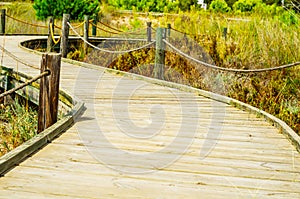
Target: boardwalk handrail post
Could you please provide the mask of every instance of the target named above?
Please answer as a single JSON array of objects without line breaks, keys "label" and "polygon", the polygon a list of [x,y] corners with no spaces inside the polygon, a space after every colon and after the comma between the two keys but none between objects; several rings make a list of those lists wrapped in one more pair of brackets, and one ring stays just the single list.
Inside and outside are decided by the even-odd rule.
[{"label": "boardwalk handrail post", "polygon": [[156,33],[156,46],[155,59],[155,63],[153,72],[154,78],[155,78],[163,80],[164,78],[164,74],[165,56],[165,44],[163,41],[164,38],[165,40],[165,28],[157,28]]},{"label": "boardwalk handrail post", "polygon": [[94,15],[93,18],[92,32],[92,36],[94,36],[94,38],[97,34],[97,26],[96,28],[98,18],[97,15]]},{"label": "boardwalk handrail post", "polygon": [[[5,76],[4,83],[4,90],[7,91],[11,89],[13,87],[11,81],[12,80],[13,68],[6,68],[4,72]],[[10,100],[11,102],[11,96],[7,95],[9,96],[5,96],[4,99],[4,104],[8,104],[9,102]]]},{"label": "boardwalk handrail post", "polygon": [[69,27],[68,23],[70,19],[70,14],[63,14],[62,32],[62,34],[60,46],[60,52],[63,58],[66,58],[68,53],[68,43],[69,31]]},{"label": "boardwalk handrail post", "polygon": [[228,29],[229,28],[225,27],[223,29],[223,36],[225,40],[227,39]]},{"label": "boardwalk handrail post", "polygon": [[169,22],[167,25],[167,34],[166,32],[168,38],[169,37],[171,36],[171,24]]},{"label": "boardwalk handrail post", "polygon": [[152,32],[152,28],[151,25],[152,27],[152,22],[147,22],[147,42],[151,42],[152,38],[151,37]]},{"label": "boardwalk handrail post", "polygon": [[84,42],[86,41],[88,41],[89,37],[89,17],[88,15],[84,15],[84,36],[85,41],[84,41],[83,40],[84,46],[84,53],[87,54],[88,50],[88,46],[87,42]]},{"label": "boardwalk handrail post", "polygon": [[48,32],[47,47],[47,52],[51,52],[52,51],[53,43],[54,43],[53,41],[51,32],[54,33],[54,21],[52,16],[48,18]]},{"label": "boardwalk handrail post", "polygon": [[0,33],[1,35],[5,34],[6,19],[6,10],[5,9],[1,9],[0,14],[1,14],[0,25]]},{"label": "boardwalk handrail post", "polygon": [[41,68],[40,72],[42,73],[48,70],[51,75],[42,77],[40,81],[39,106],[38,111],[38,134],[52,125],[57,122],[58,109],[59,91],[60,72],[61,64],[61,54],[55,53],[48,53],[42,55]]}]

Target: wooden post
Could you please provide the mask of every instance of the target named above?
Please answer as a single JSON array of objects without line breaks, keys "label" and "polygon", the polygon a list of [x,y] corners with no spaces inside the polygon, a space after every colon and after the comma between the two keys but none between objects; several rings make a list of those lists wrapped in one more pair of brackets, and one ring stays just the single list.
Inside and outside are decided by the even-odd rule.
[{"label": "wooden post", "polygon": [[223,29],[223,36],[226,41],[227,38],[228,28],[226,27],[224,28]]},{"label": "wooden post", "polygon": [[63,16],[62,33],[61,41],[60,46],[60,52],[63,58],[66,58],[68,53],[68,43],[69,29],[69,25],[66,23],[68,23],[70,19],[70,15],[68,14],[64,14]]},{"label": "wooden post", "polygon": [[93,18],[92,34],[93,37],[94,35],[94,38],[97,34],[97,26],[96,28],[97,22],[97,16],[96,14]]},{"label": "wooden post", "polygon": [[156,46],[155,63],[153,72],[154,74],[154,78],[161,79],[163,80],[164,78],[164,74],[165,56],[165,44],[163,41],[163,40],[165,37],[165,28],[157,28],[156,33]]},{"label": "wooden post", "polygon": [[6,10],[5,9],[1,9],[0,14],[1,12],[0,27],[0,33],[1,35],[5,34],[5,27],[6,19],[5,21],[6,15]]},{"label": "wooden post", "polygon": [[38,134],[52,125],[57,121],[58,110],[59,90],[60,73],[61,63],[61,54],[55,53],[50,54],[43,54],[41,64],[41,73],[46,71],[50,71],[50,75],[41,78],[40,83],[39,103],[38,116]]},{"label": "wooden post", "polygon": [[167,37],[170,37],[171,35],[171,24],[168,23],[167,26]]},{"label": "wooden post", "polygon": [[[6,68],[5,71],[5,77],[4,82],[5,80],[4,89],[6,91],[7,91],[11,89],[12,89],[12,84],[11,84],[13,69],[11,68]],[[10,95],[6,96],[4,98],[4,103],[5,105],[11,103],[9,102],[13,101]]]},{"label": "wooden post", "polygon": [[[51,52],[52,50],[52,48],[54,44],[51,33],[51,28],[52,30],[53,35],[54,33],[54,22],[53,17],[49,17],[48,20],[48,32],[47,47],[47,52]],[[52,23],[52,27],[51,25]]]},{"label": "wooden post", "polygon": [[[89,37],[89,17],[90,16],[86,15],[84,17],[85,24],[84,22],[84,37],[85,41],[88,41]],[[84,53],[87,54],[88,50],[88,44],[86,42],[82,42],[84,43]]]},{"label": "wooden post", "polygon": [[152,30],[152,26],[151,28],[152,22],[147,22],[147,42],[151,42],[152,38],[151,39]]}]

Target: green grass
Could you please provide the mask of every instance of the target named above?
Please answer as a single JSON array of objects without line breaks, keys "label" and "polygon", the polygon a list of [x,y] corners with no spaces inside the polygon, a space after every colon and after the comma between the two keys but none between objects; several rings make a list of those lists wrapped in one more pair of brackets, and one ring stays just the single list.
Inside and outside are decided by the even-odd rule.
[{"label": "green grass", "polygon": [[16,100],[13,104],[5,106],[1,104],[0,113],[0,156],[8,152],[30,139],[36,135],[37,123],[37,111],[23,105]]}]

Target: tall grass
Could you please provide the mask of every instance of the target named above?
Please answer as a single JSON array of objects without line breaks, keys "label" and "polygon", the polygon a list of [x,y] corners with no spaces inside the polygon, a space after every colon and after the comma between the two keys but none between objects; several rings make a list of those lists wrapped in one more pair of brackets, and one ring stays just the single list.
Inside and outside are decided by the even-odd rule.
[{"label": "tall grass", "polygon": [[4,154],[15,148],[36,135],[37,123],[37,111],[31,108],[27,108],[21,104],[17,99],[13,104],[5,106],[1,104],[0,113],[0,155]]}]

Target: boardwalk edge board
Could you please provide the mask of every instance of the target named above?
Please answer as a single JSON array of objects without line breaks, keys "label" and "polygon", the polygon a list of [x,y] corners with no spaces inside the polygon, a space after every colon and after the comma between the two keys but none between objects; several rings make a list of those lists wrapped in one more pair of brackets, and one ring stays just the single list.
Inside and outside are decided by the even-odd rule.
[{"label": "boardwalk edge board", "polygon": [[[78,99],[72,96],[65,91],[60,90],[60,102],[61,102],[70,108],[70,109],[63,118],[50,127],[38,134],[32,138],[6,154],[0,157],[0,176],[2,176],[9,171],[19,164],[31,155],[38,151],[43,147],[49,143],[66,130],[73,124],[76,118],[80,115],[84,108],[84,104]],[[22,74],[22,76],[30,79],[30,77],[26,75]]]},{"label": "boardwalk edge board", "polygon": [[[267,121],[273,125],[290,140],[293,145],[294,145],[298,152],[300,152],[300,136],[293,130],[282,120],[264,111],[252,106],[232,98],[207,91],[180,84],[152,78],[140,75],[108,68],[106,68],[101,66],[90,64],[69,59],[63,57],[62,61],[68,63],[83,67],[84,67],[96,70],[100,70],[117,75],[125,76],[137,80],[141,80],[158,85],[178,89],[182,91],[193,93],[221,102],[234,106],[239,109],[252,113],[256,114],[258,116],[263,117]],[[29,40],[23,41],[19,43],[19,47],[27,51],[37,54],[42,55],[43,53],[24,47],[23,45],[25,42],[35,40],[33,39]]]}]

